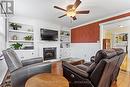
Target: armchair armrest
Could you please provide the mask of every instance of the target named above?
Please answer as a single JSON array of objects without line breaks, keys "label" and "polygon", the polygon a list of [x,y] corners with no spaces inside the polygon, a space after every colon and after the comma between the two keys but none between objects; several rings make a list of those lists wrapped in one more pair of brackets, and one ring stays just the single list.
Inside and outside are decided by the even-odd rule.
[{"label": "armchair armrest", "polygon": [[71,83],[69,83],[70,87],[94,87],[92,83],[91,82],[88,77],[89,77],[88,73],[70,64],[66,62],[63,62],[63,73],[64,77]]},{"label": "armchair armrest", "polygon": [[21,61],[23,65],[24,66],[25,66],[37,63],[43,62],[43,58],[42,57],[38,57],[36,58],[35,58],[24,60]]},{"label": "armchair armrest", "polygon": [[63,68],[66,67],[67,68],[76,74],[77,74],[83,77],[88,78],[89,74],[87,72],[80,69],[64,61],[63,64]]},{"label": "armchair armrest", "polygon": [[51,64],[49,63],[36,63],[38,64],[34,64],[23,67],[12,72],[11,73],[12,87],[18,87],[16,86],[23,87],[24,87],[25,84],[28,79],[33,76],[37,74],[44,73],[50,73],[51,71]]}]

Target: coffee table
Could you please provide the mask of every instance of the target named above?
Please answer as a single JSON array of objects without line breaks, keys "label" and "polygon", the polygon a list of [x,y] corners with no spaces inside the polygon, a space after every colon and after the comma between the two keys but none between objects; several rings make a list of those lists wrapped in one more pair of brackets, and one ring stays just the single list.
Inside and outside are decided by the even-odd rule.
[{"label": "coffee table", "polygon": [[44,74],[39,74],[32,77],[28,80],[27,81],[25,85],[25,87],[69,87],[69,81],[68,83],[67,78],[66,80],[63,76],[55,74],[47,73],[42,73]]}]

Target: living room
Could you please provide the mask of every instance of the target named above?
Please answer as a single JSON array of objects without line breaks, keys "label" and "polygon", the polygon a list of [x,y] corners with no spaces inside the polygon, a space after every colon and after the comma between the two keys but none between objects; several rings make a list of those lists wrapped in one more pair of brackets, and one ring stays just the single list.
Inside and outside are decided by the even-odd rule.
[{"label": "living room", "polygon": [[[111,57],[115,59],[111,61],[116,61],[117,58],[113,57],[119,53],[121,54],[125,54],[124,56],[118,59],[119,65],[118,63],[114,66],[119,68],[117,70],[113,68],[113,73],[109,74],[111,78],[115,78],[114,82],[117,82],[111,87],[129,87],[129,78],[128,80],[130,69],[129,65],[130,63],[130,49],[128,45],[130,36],[129,34],[130,22],[130,6],[129,8],[130,2],[128,1],[107,1],[108,5],[105,5],[106,1],[99,1],[73,0],[68,0],[64,1],[62,0],[50,1],[52,0],[47,1],[39,0],[41,1],[31,0],[12,0],[8,1],[4,0],[0,2],[1,15],[0,13],[0,66],[2,66],[0,69],[1,73],[0,74],[0,87],[35,87],[35,84],[31,85],[30,83],[32,78],[36,76],[40,73],[46,73],[51,72],[46,69],[46,65],[49,64],[47,67],[51,67],[51,71],[54,74],[59,74],[64,78],[65,82],[63,87],[71,87],[110,87],[113,83],[113,79],[103,84],[101,80],[107,80],[110,78],[104,79],[105,77],[100,78],[98,83],[94,83],[92,79],[90,79],[92,76],[89,72],[89,75],[85,74],[86,80],[90,80],[87,84],[72,85],[73,82],[66,76],[66,72],[69,73],[64,66],[68,67],[69,65],[62,64],[62,60],[73,65],[72,67],[70,64],[70,69],[74,67],[85,69],[84,68],[85,63],[89,62],[93,65],[94,62],[93,74],[98,66],[95,61],[94,56],[97,56],[98,52],[101,50],[106,53],[106,57],[113,55],[115,55]],[[22,78],[26,76],[24,72],[19,73],[20,69],[24,68],[28,68],[26,73],[29,78]],[[125,82],[119,85],[120,81],[124,79]],[[15,58],[17,59],[18,64],[14,62]],[[16,77],[20,75],[21,81]],[[70,77],[74,78],[73,74],[71,74]],[[63,82],[59,80],[59,85]],[[39,67],[43,67],[43,71],[39,69],[42,69]],[[112,75],[115,71],[117,74]],[[38,85],[36,86],[42,87],[46,87]],[[54,87],[54,85],[50,85],[52,86],[47,87]],[[16,69],[12,68],[14,63],[14,68]],[[119,79],[123,77],[127,78]],[[90,86],[89,82],[91,82],[91,86]],[[127,86],[123,85],[127,83]],[[32,66],[31,70],[29,67]],[[116,77],[111,77],[111,75],[114,76]],[[81,71],[79,69],[78,73]],[[121,71],[121,73],[116,71]],[[114,65],[115,63],[110,65]],[[32,68],[35,67],[35,69]],[[105,73],[105,67],[104,70]],[[25,65],[30,65],[26,66]]]}]

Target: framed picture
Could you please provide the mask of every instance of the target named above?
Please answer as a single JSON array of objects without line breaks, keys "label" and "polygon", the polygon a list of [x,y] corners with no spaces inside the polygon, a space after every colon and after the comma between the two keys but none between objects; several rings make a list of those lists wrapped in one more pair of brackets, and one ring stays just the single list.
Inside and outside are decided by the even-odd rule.
[{"label": "framed picture", "polygon": [[123,33],[119,34],[116,34],[115,37],[116,43],[121,43],[125,41],[128,41],[128,33]]}]

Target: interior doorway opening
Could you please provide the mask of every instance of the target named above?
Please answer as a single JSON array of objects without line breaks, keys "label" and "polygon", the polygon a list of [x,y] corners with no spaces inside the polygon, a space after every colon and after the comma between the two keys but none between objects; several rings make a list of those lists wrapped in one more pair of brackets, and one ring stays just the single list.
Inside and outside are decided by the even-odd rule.
[{"label": "interior doorway opening", "polygon": [[125,71],[130,71],[130,45],[129,47],[130,39],[130,17],[125,17],[127,18],[124,18],[108,22],[101,24],[100,25],[100,36],[101,34],[100,39],[101,45],[101,49],[117,48],[121,48],[125,50],[124,51],[126,54],[123,62],[121,66],[121,69]]}]

